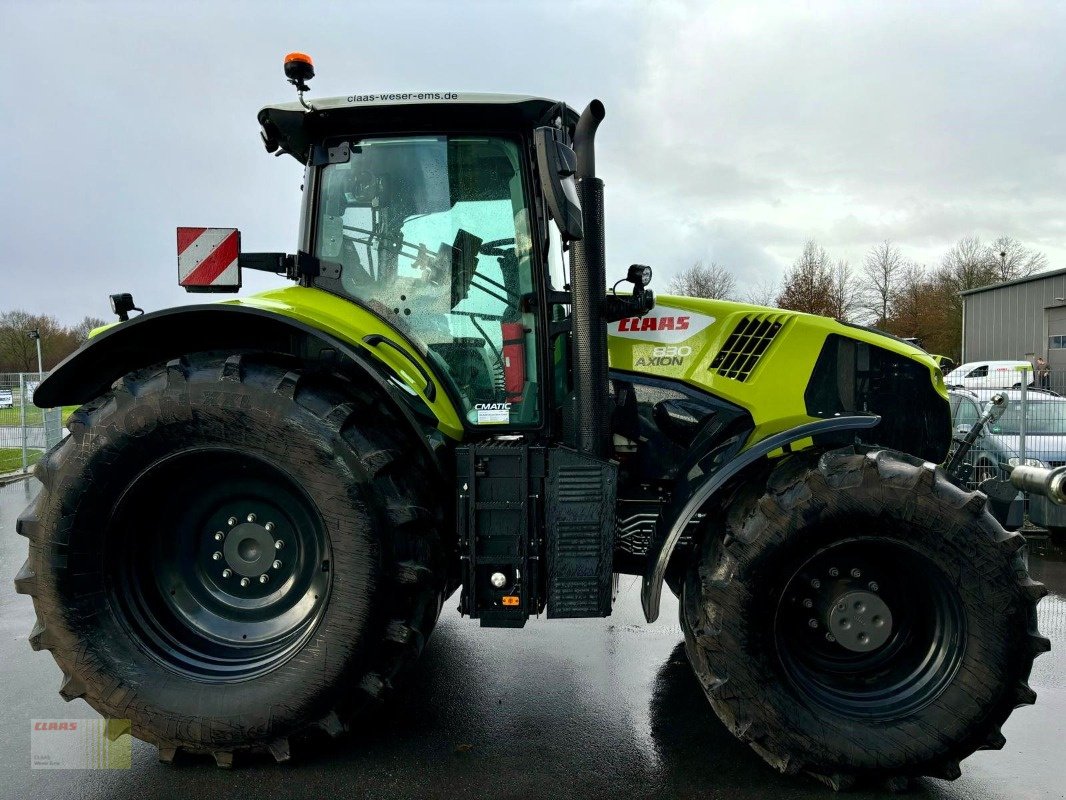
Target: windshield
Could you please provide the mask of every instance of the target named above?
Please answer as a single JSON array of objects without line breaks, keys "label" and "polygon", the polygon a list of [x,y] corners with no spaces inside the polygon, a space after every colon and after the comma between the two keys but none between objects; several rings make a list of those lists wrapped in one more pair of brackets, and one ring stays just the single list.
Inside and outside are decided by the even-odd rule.
[{"label": "windshield", "polygon": [[[1026,435],[1066,435],[1066,401],[1028,401],[1026,418]],[[1000,420],[990,427],[993,434],[1020,435],[1021,407],[1019,402],[1012,402]]]},{"label": "windshield", "polygon": [[475,424],[534,424],[538,419],[533,315],[524,310],[523,296],[533,291],[532,250],[518,146],[508,139],[479,136],[419,136],[396,138],[370,138],[351,141],[349,162],[326,165],[321,172],[315,254],[322,260],[340,264],[343,291],[368,306],[421,347],[461,400],[468,420]]}]

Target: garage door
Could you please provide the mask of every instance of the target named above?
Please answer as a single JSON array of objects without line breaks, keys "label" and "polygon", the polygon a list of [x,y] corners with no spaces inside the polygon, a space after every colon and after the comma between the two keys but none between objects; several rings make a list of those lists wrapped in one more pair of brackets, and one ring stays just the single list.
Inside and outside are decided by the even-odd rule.
[{"label": "garage door", "polygon": [[1048,362],[1053,373],[1052,378],[1053,383],[1061,387],[1066,377],[1066,307],[1055,307],[1047,309],[1048,321]]}]

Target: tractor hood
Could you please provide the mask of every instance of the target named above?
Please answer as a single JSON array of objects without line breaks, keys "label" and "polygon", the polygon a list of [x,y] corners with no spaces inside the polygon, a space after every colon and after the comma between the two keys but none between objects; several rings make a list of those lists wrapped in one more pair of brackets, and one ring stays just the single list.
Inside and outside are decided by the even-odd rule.
[{"label": "tractor hood", "polygon": [[[820,316],[725,301],[659,296],[654,310],[645,316],[622,319],[608,325],[610,365],[616,376],[623,373],[685,383],[749,410],[757,427],[753,442],[792,426],[845,413],[877,413],[887,417],[903,418],[927,413],[931,457],[947,447],[949,427],[947,395],[941,371],[931,356],[910,343],[868,328],[844,324]],[[871,386],[870,380],[877,381],[877,397],[864,397],[858,387]],[[908,375],[909,383],[892,383],[895,372]]]},{"label": "tractor hood", "polygon": [[481,93],[428,91],[353,95],[310,100],[311,111],[297,101],[264,107],[258,115],[268,150],[278,149],[291,155],[302,163],[306,162],[311,145],[339,132],[353,134],[389,131],[439,131],[460,129],[495,130],[521,130],[550,124],[558,116],[570,131],[577,122],[577,113],[562,102],[531,96]]}]

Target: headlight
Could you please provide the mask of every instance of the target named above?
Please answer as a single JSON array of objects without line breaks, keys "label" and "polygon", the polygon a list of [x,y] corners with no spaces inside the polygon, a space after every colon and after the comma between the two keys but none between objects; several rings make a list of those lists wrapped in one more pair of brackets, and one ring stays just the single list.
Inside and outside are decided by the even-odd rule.
[{"label": "headlight", "polygon": [[[1025,461],[1025,466],[1040,468],[1047,468],[1046,464],[1038,459],[1026,458]],[[1012,457],[1007,460],[1008,465],[1013,468],[1021,465],[1022,462],[1020,458],[1016,457]]]}]

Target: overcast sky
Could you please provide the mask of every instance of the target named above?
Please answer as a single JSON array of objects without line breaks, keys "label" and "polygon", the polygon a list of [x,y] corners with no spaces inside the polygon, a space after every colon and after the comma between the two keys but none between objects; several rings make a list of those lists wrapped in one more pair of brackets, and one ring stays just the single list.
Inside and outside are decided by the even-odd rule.
[{"label": "overcast sky", "polygon": [[[835,257],[858,262],[873,243],[889,237],[912,259],[932,265],[961,236],[1010,234],[1047,253],[1050,267],[1066,267],[1066,69],[1066,4],[1060,3],[755,3],[495,2],[59,3],[0,0],[0,187],[0,310],[21,307],[73,322],[88,314],[108,317],[107,294],[130,290],[146,310],[196,300],[176,287],[175,225],[239,226],[246,250],[294,250],[301,170],[292,158],[270,158],[259,145],[256,112],[264,104],[293,99],[280,67],[284,53],[300,49],[316,59],[312,97],[398,90],[461,90],[540,94],[578,107],[597,96],[607,105],[597,164],[607,186],[609,274],[621,274],[630,262],[653,264],[660,290],[673,272],[701,258],[732,268],[741,286],[778,277],[812,236]],[[245,286],[265,289],[273,278],[253,274]]]}]

